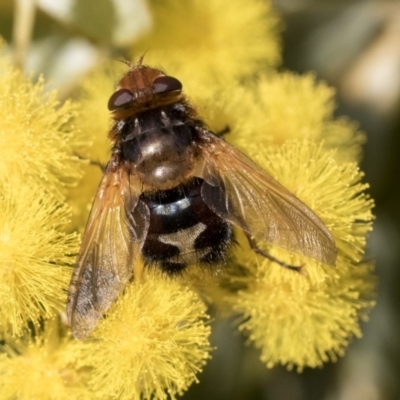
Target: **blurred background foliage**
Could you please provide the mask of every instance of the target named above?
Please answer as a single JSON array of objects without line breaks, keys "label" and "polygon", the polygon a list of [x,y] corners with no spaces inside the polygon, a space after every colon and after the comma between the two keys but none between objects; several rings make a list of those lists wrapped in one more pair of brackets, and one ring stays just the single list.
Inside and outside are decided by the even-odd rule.
[{"label": "blurred background foliage", "polygon": [[[337,115],[346,115],[360,122],[360,126],[367,136],[362,165],[372,196],[376,201],[375,213],[377,217],[374,230],[370,238],[369,257],[376,258],[376,268],[379,279],[378,305],[372,310],[369,322],[363,326],[364,337],[351,344],[345,357],[333,364],[326,364],[322,370],[307,369],[301,374],[281,368],[267,370],[259,359],[258,350],[243,346],[244,339],[231,327],[231,321],[219,322],[213,328],[212,344],[219,347],[199,378],[200,382],[185,394],[184,399],[348,400],[389,400],[400,399],[400,341],[398,332],[400,327],[400,267],[400,165],[398,161],[400,149],[400,1],[336,0],[274,0],[274,6],[283,21],[282,45],[283,51],[281,69],[300,72],[315,71],[317,77],[337,88],[339,103]],[[14,43],[16,62],[24,66],[26,73],[41,74],[59,90],[62,98],[69,96],[76,88],[83,77],[104,60],[122,58],[134,41],[152,29],[152,17],[146,0],[38,0],[29,49],[25,51],[28,42],[15,31],[17,16],[29,32],[30,8],[34,2],[25,0],[1,0],[0,5],[0,33],[7,43]]]}]

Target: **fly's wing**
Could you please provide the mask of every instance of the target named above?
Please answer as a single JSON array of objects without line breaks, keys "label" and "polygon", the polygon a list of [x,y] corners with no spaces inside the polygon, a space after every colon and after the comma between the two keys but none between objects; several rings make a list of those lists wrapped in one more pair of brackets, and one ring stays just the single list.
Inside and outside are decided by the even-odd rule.
[{"label": "fly's wing", "polygon": [[102,316],[115,300],[131,277],[133,270],[133,260],[142,245],[148,229],[149,212],[147,208],[139,199],[141,185],[125,165],[118,168],[114,171],[106,171],[101,182],[95,197],[83,237],[80,251],[70,285],[68,296],[67,313],[72,332],[76,338],[85,338],[93,330]]},{"label": "fly's wing", "polygon": [[242,229],[257,240],[269,243],[306,256],[332,266],[336,260],[337,251],[333,237],[320,219],[302,202],[238,150],[220,138],[208,132],[200,133],[204,139],[203,149],[204,161],[201,174],[204,181],[202,188],[202,197],[205,202],[217,215]]}]

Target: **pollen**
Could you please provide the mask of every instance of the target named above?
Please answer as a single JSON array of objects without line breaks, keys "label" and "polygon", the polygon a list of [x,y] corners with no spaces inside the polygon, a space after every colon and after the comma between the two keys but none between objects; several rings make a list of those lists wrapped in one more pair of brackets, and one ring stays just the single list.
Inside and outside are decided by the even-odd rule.
[{"label": "pollen", "polygon": [[[139,49],[145,51],[150,47],[151,51],[147,53],[145,58],[146,62],[155,65],[162,65],[167,70],[176,71],[183,83],[194,79],[204,83],[211,82],[215,85],[222,81],[226,83],[230,82],[234,79],[249,76],[255,72],[261,67],[273,67],[280,63],[280,44],[277,38],[278,33],[281,29],[280,23],[269,2],[254,0],[249,1],[239,0],[216,0],[212,2],[204,2],[200,0],[190,0],[183,2],[176,0],[166,2],[152,3],[152,9],[155,19],[153,32],[147,37],[135,45],[135,52]],[[192,53],[195,57],[187,56]]]},{"label": "pollen", "polygon": [[107,317],[93,333],[93,340],[82,344],[79,357],[83,365],[89,367],[93,370],[89,384],[93,391],[105,398],[131,399],[136,398],[150,399],[154,398],[161,399],[174,398],[187,390],[190,384],[197,381],[197,375],[201,370],[210,355],[211,348],[209,342],[210,329],[205,305],[194,292],[183,286],[176,280],[163,276],[154,270],[150,270],[146,280],[140,284],[139,279],[128,287],[126,291],[110,311]]},{"label": "pollen", "polygon": [[19,187],[9,182],[0,184],[0,302],[2,306],[0,312],[0,335],[21,335],[26,328],[28,321],[37,324],[41,318],[48,318],[54,316],[64,306],[66,289],[70,274],[68,265],[72,264],[78,247],[78,236],[74,234],[64,234],[60,228],[68,222],[69,216],[68,206],[60,206],[55,199],[32,186]]},{"label": "pollen", "polygon": [[69,101],[62,104],[58,101],[56,92],[46,92],[44,81],[41,77],[36,84],[31,82],[9,63],[6,58],[0,56],[0,84],[2,89],[0,95],[0,108],[2,115],[0,119],[0,146],[1,150],[0,169],[0,176],[13,176],[14,181],[18,179],[24,184],[29,179],[60,200],[65,198],[65,188],[75,184],[82,175],[81,162],[77,155],[81,149],[89,146],[90,142],[83,138],[79,130],[73,121],[78,114],[77,105]]},{"label": "pollen", "polygon": [[74,363],[73,356],[73,344],[56,318],[46,322],[41,330],[37,330],[34,338],[28,332],[22,337],[13,340],[9,338],[6,345],[1,346],[0,365],[1,374],[0,375],[1,399],[38,400],[73,400],[77,399],[90,400],[93,396],[84,384],[86,375],[85,371],[79,370]]},{"label": "pollen", "polygon": [[328,151],[321,145],[306,139],[287,141],[282,145],[271,146],[264,154],[260,153],[256,161],[308,205],[324,222],[334,237],[338,251],[336,266],[327,266],[272,246],[267,249],[275,257],[292,265],[302,266],[303,274],[296,273],[246,251],[237,258],[246,272],[234,270],[230,277],[231,285],[239,285],[240,290],[233,295],[228,293],[225,299],[241,317],[239,328],[261,352],[261,358],[269,368],[279,364],[301,371],[305,367],[318,367],[328,361],[335,361],[344,354],[346,347],[352,338],[361,336],[360,320],[365,320],[369,310],[374,306],[376,281],[371,264],[362,261],[366,245],[366,236],[371,231],[373,218],[372,209],[374,203],[365,193],[366,185],[361,182],[363,175],[354,162],[340,163],[336,160],[334,151]]}]

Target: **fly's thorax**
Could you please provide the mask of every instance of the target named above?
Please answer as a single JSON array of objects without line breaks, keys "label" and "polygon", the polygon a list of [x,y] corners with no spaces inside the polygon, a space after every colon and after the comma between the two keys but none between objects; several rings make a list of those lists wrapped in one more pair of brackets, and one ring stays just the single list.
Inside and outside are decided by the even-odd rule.
[{"label": "fly's thorax", "polygon": [[191,127],[181,120],[174,118],[174,114],[169,115],[166,111],[153,110],[134,117],[126,121],[119,122],[120,145],[123,158],[133,163],[137,174],[145,187],[163,190],[174,187],[189,177],[193,169],[196,157],[196,147]]}]

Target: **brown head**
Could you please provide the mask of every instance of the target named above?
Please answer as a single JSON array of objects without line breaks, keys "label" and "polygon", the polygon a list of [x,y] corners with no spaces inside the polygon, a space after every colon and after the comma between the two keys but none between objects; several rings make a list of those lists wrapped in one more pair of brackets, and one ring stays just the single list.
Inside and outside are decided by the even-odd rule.
[{"label": "brown head", "polygon": [[130,68],[128,72],[122,77],[117,86],[116,90],[110,98],[108,103],[108,107],[111,112],[114,119],[118,120],[130,117],[139,113],[178,102],[184,98],[182,91],[182,85],[177,79],[170,76],[166,76],[162,71],[142,64],[142,56],[135,67],[129,62],[124,61]]}]

